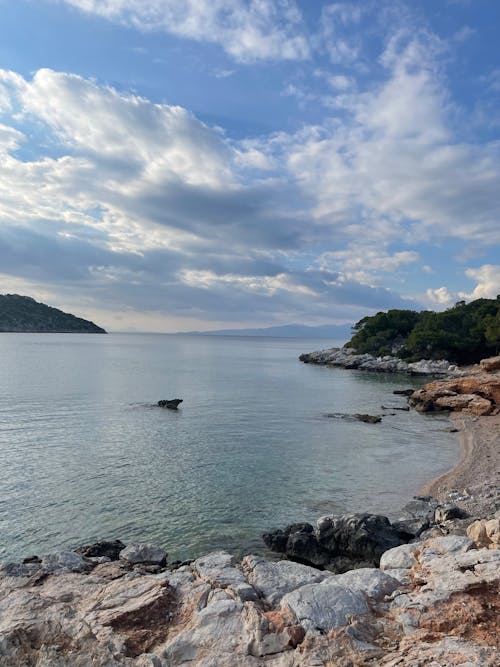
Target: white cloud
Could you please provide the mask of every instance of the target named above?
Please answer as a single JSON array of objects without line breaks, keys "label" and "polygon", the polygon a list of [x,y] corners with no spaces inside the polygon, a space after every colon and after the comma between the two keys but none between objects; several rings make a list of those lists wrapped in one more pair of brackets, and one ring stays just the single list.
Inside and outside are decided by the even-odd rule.
[{"label": "white cloud", "polygon": [[289,138],[288,169],[315,202],[314,214],[317,220],[362,238],[379,230],[379,239],[385,242],[401,238],[407,243],[416,243],[425,239],[454,237],[480,245],[500,242],[500,144],[496,142],[474,144],[456,140],[448,114],[449,102],[443,80],[433,60],[440,47],[431,39],[427,49],[425,41],[399,34],[388,46],[382,61],[388,69],[388,79],[371,90],[336,96],[338,113],[345,112],[341,122],[310,129],[310,136],[304,131],[297,137]]},{"label": "white cloud", "polygon": [[478,283],[470,293],[462,292],[459,293],[460,297],[469,300],[481,298],[496,298],[500,293],[500,265],[485,264],[477,268],[470,268],[466,270],[466,277]]},{"label": "white cloud", "polygon": [[328,252],[321,254],[316,261],[321,270],[332,270],[339,269],[349,279],[353,279],[366,284],[373,284],[379,282],[380,278],[376,274],[383,273],[391,273],[397,271],[401,266],[419,261],[419,254],[415,251],[398,251],[391,254],[384,249],[370,246],[360,243],[351,245],[344,250]]},{"label": "white cloud", "polygon": [[450,292],[447,287],[443,286],[435,289],[430,288],[426,290],[426,297],[431,306],[437,306],[443,308],[449,306],[456,301],[455,295]]},{"label": "white cloud", "polygon": [[310,51],[307,38],[302,32],[302,17],[294,0],[190,0],[186,1],[172,0],[59,0],[83,11],[145,31],[161,31],[185,38],[218,44],[237,61],[245,62],[257,60],[301,60],[309,57]]},{"label": "white cloud", "polygon": [[316,292],[307,286],[296,283],[292,278],[284,273],[272,276],[250,276],[231,274],[227,274],[219,275],[212,271],[208,270],[201,271],[195,270],[184,270],[179,274],[182,281],[192,287],[204,289],[211,289],[220,286],[225,287],[229,286],[249,292],[253,293],[262,294],[266,296],[274,296],[277,292],[282,291],[304,296],[319,296]]}]

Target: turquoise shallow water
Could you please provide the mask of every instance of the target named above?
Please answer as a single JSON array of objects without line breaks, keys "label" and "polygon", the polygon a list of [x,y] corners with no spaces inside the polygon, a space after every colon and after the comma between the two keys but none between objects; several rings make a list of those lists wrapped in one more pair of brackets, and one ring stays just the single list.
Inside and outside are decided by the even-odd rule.
[{"label": "turquoise shallow water", "polygon": [[[405,399],[393,395],[392,390],[419,384],[406,377],[303,365],[297,360],[299,353],[331,346],[331,341],[237,337],[112,334],[105,336],[65,334],[0,334],[0,559],[15,558],[107,538],[161,542],[173,557],[189,558],[219,547],[239,552],[262,550],[261,533],[268,529],[334,512],[359,511],[395,512],[424,482],[450,467],[458,455],[457,438],[446,431],[446,419],[399,411],[375,425],[325,416],[330,413],[382,413],[381,405],[405,405]],[[158,398],[184,398],[178,413],[154,407]]]}]

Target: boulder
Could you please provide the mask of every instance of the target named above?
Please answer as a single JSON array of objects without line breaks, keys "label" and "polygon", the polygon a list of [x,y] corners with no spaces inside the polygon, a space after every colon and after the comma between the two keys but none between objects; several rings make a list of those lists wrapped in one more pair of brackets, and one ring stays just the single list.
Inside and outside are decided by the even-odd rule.
[{"label": "boulder", "polygon": [[415,555],[420,549],[419,543],[412,543],[410,544],[405,544],[388,550],[381,556],[380,563],[380,568],[382,571],[399,570],[406,570],[412,567],[416,562],[416,557]]},{"label": "boulder", "polygon": [[341,572],[358,567],[377,566],[381,555],[388,549],[401,544],[411,539],[412,535],[393,526],[385,516],[368,514],[351,514],[353,515],[326,516],[319,519],[315,529],[309,524],[294,524],[284,529],[263,535],[264,541],[269,548],[284,554],[292,560],[322,568],[327,568],[335,572]]},{"label": "boulder", "polygon": [[496,356],[490,358],[484,359],[480,361],[480,366],[482,370],[489,373],[495,371],[500,370],[500,356]]},{"label": "boulder", "polygon": [[162,564],[166,562],[167,555],[168,555],[165,549],[157,545],[149,543],[141,543],[137,544],[132,544],[128,546],[119,553],[119,558],[133,564],[143,563],[152,564]]},{"label": "boulder", "polygon": [[249,582],[261,597],[265,598],[267,602],[274,606],[278,604],[283,596],[307,584],[317,583],[334,576],[330,573],[322,571],[297,562],[283,560],[275,562],[249,555],[244,558],[242,563],[243,569],[247,576]]},{"label": "boulder", "polygon": [[414,392],[409,398],[409,404],[419,411],[426,412],[437,410],[445,410],[462,411],[469,414],[478,415],[487,415],[495,412],[500,402],[500,378],[496,375],[487,375],[483,373],[444,381],[437,381],[426,384],[420,389]]},{"label": "boulder", "polygon": [[353,616],[365,615],[370,611],[364,594],[358,591],[353,591],[326,581],[320,584],[312,584],[306,585],[284,596],[281,601],[281,609],[288,609],[294,613],[302,626],[307,631],[313,631],[328,632],[334,628],[345,626]]},{"label": "boulder", "polygon": [[349,571],[342,574],[331,576],[326,582],[346,588],[353,591],[358,591],[363,593],[368,597],[379,602],[386,596],[391,595],[394,591],[400,587],[400,582],[395,578],[377,568],[360,568],[358,569]]},{"label": "boulder", "polygon": [[285,555],[290,558],[299,562],[322,568],[331,561],[331,554],[319,544],[312,525],[307,523],[297,523],[289,526],[283,530],[279,529],[275,531],[263,535],[263,541],[271,550]]},{"label": "boulder", "polygon": [[193,569],[198,572],[199,576],[210,584],[224,589],[231,588],[242,601],[256,600],[257,595],[254,589],[248,582],[242,571],[234,566],[235,560],[233,556],[223,551],[213,552],[194,561],[192,564]]},{"label": "boulder", "polygon": [[399,520],[392,525],[399,530],[408,533],[413,537],[418,537],[422,532],[426,530],[433,524],[434,520],[435,511],[438,504],[436,500],[430,496],[414,496],[402,509],[400,515]]},{"label": "boulder", "polygon": [[80,572],[88,571],[92,568],[93,564],[74,551],[64,550],[63,551],[46,554],[41,557],[41,565],[43,570],[48,573]]},{"label": "boulder", "polygon": [[363,513],[337,516],[333,515],[320,518],[317,523],[316,532],[319,544],[331,554],[350,557],[355,561],[361,561],[370,562],[374,565],[378,565],[381,555],[390,548],[400,545],[406,541],[401,535],[400,531],[393,527],[386,516]]},{"label": "boulder", "polygon": [[113,541],[101,541],[89,545],[85,545],[75,549],[75,552],[85,557],[104,557],[108,558],[112,561],[118,560],[121,552],[125,549],[126,545],[119,540],[115,540]]},{"label": "boulder", "polygon": [[481,548],[496,549],[500,549],[500,518],[494,518],[489,520],[482,519],[474,522],[467,527],[467,536],[473,540],[477,547]]},{"label": "boulder", "polygon": [[177,410],[178,406],[183,402],[183,399],[167,399],[163,400],[159,400],[157,404],[160,408],[161,407],[169,409]]}]

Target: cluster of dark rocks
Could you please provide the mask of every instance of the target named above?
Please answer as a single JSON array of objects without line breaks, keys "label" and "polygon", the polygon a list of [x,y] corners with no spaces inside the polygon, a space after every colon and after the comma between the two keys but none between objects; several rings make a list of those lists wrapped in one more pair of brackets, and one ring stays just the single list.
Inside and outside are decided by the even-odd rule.
[{"label": "cluster of dark rocks", "polygon": [[405,506],[401,512],[399,520],[392,522],[384,515],[364,513],[325,516],[318,519],[315,526],[309,523],[296,523],[263,535],[263,539],[268,548],[287,557],[291,560],[322,569],[327,569],[337,573],[342,573],[352,569],[363,567],[378,567],[382,554],[388,550],[416,539],[435,524],[454,518],[463,518],[463,514],[459,508],[452,506],[440,506],[431,496],[416,497]]}]

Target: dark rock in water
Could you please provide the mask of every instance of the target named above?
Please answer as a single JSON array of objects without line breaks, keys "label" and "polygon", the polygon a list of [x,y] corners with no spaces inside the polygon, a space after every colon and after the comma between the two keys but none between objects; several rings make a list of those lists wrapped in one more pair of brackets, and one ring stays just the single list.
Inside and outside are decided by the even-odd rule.
[{"label": "dark rock in water", "polygon": [[386,406],[382,405],[381,408],[381,409],[386,410],[390,410],[409,411],[411,407],[407,406],[399,406],[401,407],[395,406]]},{"label": "dark rock in water", "polygon": [[434,516],[436,508],[438,504],[436,500],[430,496],[416,496],[402,508],[399,521],[393,524],[401,531],[406,531],[413,534],[413,537],[417,537],[434,523]]},{"label": "dark rock in water", "polygon": [[376,416],[367,414],[355,414],[352,416],[358,420],[366,423],[370,423],[373,424],[378,423],[382,421],[382,419],[380,416]]},{"label": "dark rock in water", "polygon": [[160,407],[177,410],[176,409],[178,408],[179,404],[183,402],[183,399],[171,399],[169,400],[159,400],[157,404]]},{"label": "dark rock in water", "polygon": [[331,560],[330,554],[320,546],[315,535],[313,525],[306,523],[298,523],[290,525],[283,530],[278,530],[263,535],[263,541],[271,550],[285,555],[292,560],[323,569]]},{"label": "dark rock in water", "polygon": [[395,395],[407,396],[407,397],[412,395],[415,390],[413,389],[405,389],[403,390],[394,390],[392,393]]},{"label": "dark rock in water", "polygon": [[315,530],[310,524],[296,524],[289,526],[284,530],[279,530],[263,535],[264,542],[270,549],[284,554],[290,559],[320,568],[327,568],[337,572],[343,572],[353,568],[378,566],[381,555],[387,550],[407,542],[413,536],[393,526],[385,516],[368,514],[358,514],[322,517],[318,522]]},{"label": "dark rock in water", "polygon": [[40,558],[38,556],[34,555],[34,556],[27,557],[22,560],[22,563],[25,564],[40,563],[42,562]]},{"label": "dark rock in water", "polygon": [[85,545],[75,549],[75,552],[85,557],[106,557],[113,561],[119,560],[119,553],[127,546],[119,540],[115,540],[113,541],[102,541],[88,545]]},{"label": "dark rock in water", "polygon": [[392,526],[388,518],[382,515],[377,515],[365,513],[324,517],[318,521],[316,532],[319,544],[335,556],[349,557],[354,560],[370,562],[377,566],[383,552],[391,548],[406,543],[399,531]]}]

